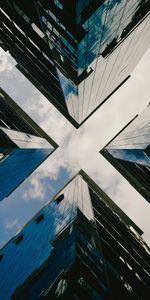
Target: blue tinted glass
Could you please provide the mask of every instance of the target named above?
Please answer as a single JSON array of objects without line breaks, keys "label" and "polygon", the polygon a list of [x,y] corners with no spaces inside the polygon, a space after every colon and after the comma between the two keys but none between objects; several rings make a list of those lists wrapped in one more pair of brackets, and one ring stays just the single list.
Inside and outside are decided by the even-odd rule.
[{"label": "blue tinted glass", "polygon": [[[48,263],[46,270],[49,270],[48,283],[50,286],[62,271],[63,272],[68,269],[75,260],[76,246],[76,240],[81,241],[91,253],[96,265],[101,258],[101,255],[91,244],[80,230],[76,230],[75,221],[81,211],[86,220],[93,221],[93,215],[88,186],[80,176],[77,176],[61,193],[37,214],[2,250],[3,257],[0,263],[0,295],[2,299],[10,299],[11,295],[15,292],[16,288],[20,286],[30,277],[32,273],[39,269],[44,263]],[[33,285],[33,289],[34,300],[42,292],[43,284],[41,287],[38,283],[35,290]],[[98,272],[104,272],[102,267],[100,264]],[[60,202],[57,202],[58,197],[62,199]],[[40,280],[42,281],[42,275]]]},{"label": "blue tinted glass", "polygon": [[0,161],[0,187],[1,185],[0,194],[0,200],[1,200],[9,195],[17,186],[35,170],[50,154],[53,151],[50,149],[12,149],[9,153],[4,159]]}]

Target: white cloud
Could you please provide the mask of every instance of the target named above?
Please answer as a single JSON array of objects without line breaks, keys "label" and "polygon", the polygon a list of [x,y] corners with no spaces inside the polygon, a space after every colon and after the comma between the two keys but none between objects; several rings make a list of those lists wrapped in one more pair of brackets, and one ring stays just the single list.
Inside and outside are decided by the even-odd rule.
[{"label": "white cloud", "polygon": [[15,230],[16,231],[19,227],[20,222],[19,221],[16,217],[15,219],[9,219],[11,220],[7,219],[5,222],[5,226],[6,230],[7,231]]},{"label": "white cloud", "polygon": [[27,201],[29,201],[29,199],[35,199],[39,201],[41,201],[45,200],[45,187],[41,180],[41,177],[40,177],[36,175],[33,177],[32,177],[29,183],[29,186],[27,190],[25,192],[24,190],[23,198]]},{"label": "white cloud", "polygon": [[14,59],[10,56],[9,52],[5,52],[1,47],[0,50],[0,72],[10,72],[12,71],[14,66],[16,63]]},{"label": "white cloud", "polygon": [[150,77],[150,51],[148,51],[134,72],[132,78],[127,81],[114,95],[91,116],[81,128],[77,130],[50,104],[48,100],[43,97],[17,70],[12,70],[16,75],[14,75],[15,81],[17,76],[17,81],[18,85],[13,90],[9,87],[12,86],[12,81],[2,82],[5,89],[29,114],[60,146],[33,174],[29,179],[29,186],[24,195],[25,202],[29,199],[44,201],[47,192],[43,183],[44,179],[52,179],[57,180],[61,168],[66,168],[72,177],[81,168],[99,184],[101,188],[105,190],[109,195],[144,231],[146,240],[150,242],[149,215],[150,208],[148,204],[131,186],[98,152],[102,149],[110,139],[138,113],[142,111],[147,105],[149,101],[150,91],[149,79]]}]

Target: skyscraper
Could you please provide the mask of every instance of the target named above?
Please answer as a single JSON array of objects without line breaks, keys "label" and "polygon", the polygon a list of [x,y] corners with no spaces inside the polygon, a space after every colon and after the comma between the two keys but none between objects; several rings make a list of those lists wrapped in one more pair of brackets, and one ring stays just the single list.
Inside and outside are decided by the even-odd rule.
[{"label": "skyscraper", "polygon": [[14,101],[0,88],[0,201],[6,197],[38,167],[57,147],[57,144],[35,123]]},{"label": "skyscraper", "polygon": [[119,208],[83,171],[81,171],[44,207],[1,249],[0,256],[0,290],[0,298],[4,300],[14,299],[12,300],[61,299],[67,300],[74,299],[135,299],[148,299],[149,293],[150,265],[149,252],[150,250],[141,237],[142,232]]},{"label": "skyscraper", "polygon": [[150,104],[140,115],[138,115],[132,120],[99,152],[104,156],[137,190],[149,203],[150,201]]},{"label": "skyscraper", "polygon": [[68,119],[74,126],[78,127],[101,105],[129,78],[132,71],[150,45],[150,0],[102,0],[104,1],[92,0],[85,1],[79,0],[74,0],[70,1],[66,0],[32,0],[28,1],[10,0],[6,0],[1,3],[2,8],[1,17],[1,45],[5,51],[9,50],[10,54],[14,57],[17,63],[17,67]]}]

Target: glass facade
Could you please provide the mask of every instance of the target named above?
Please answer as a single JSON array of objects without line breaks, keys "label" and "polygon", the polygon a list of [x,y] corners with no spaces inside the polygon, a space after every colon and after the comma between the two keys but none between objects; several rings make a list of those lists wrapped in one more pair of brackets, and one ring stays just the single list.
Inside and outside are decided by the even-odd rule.
[{"label": "glass facade", "polygon": [[9,1],[7,0],[4,6],[2,3],[2,28],[1,32],[2,36],[2,47],[10,52],[17,62],[17,67],[66,117],[77,127],[95,110],[105,101],[129,78],[130,74],[149,46],[150,40],[150,0],[105,0],[101,1],[93,0],[84,1],[84,0],[63,1],[47,0],[32,1],[23,3],[18,0]]},{"label": "glass facade", "polygon": [[76,177],[75,177],[44,207],[1,249],[0,256],[0,298],[4,300],[13,299],[19,300],[54,299],[96,299],[114,299],[120,295],[124,296],[128,299],[147,299],[149,290],[148,283],[148,274],[150,265],[147,261],[149,253],[149,249],[140,236],[141,231],[104,193],[82,170]]},{"label": "glass facade", "polygon": [[150,108],[149,104],[145,111],[136,117],[124,128],[117,135],[101,152],[121,173],[122,175],[126,177],[129,182],[145,197],[147,201],[150,201],[150,188],[149,184],[150,176],[150,150],[149,152],[150,146]]},{"label": "glass facade", "polygon": [[23,181],[54,151],[56,144],[32,121],[17,105],[2,89],[0,92],[0,188],[0,201],[6,197]]}]

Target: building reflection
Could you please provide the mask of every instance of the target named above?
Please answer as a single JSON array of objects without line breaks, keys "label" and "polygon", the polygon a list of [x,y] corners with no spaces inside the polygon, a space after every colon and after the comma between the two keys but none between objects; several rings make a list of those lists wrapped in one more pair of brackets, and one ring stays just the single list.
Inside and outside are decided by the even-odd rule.
[{"label": "building reflection", "polygon": [[29,176],[57,147],[57,144],[29,117],[2,89],[0,89],[0,201],[7,197]]},{"label": "building reflection", "polygon": [[17,67],[57,108],[62,113],[78,128],[97,108],[101,105],[129,78],[132,71],[143,55],[149,46],[150,40],[150,0],[107,0],[99,1],[95,0],[89,1],[75,0],[71,1],[65,0],[53,0],[49,1],[45,0],[22,2],[18,0],[2,2],[2,12],[1,16],[2,22],[2,46],[5,51],[9,50],[10,54],[14,57],[17,63]]},{"label": "building reflection", "polygon": [[115,167],[141,194],[149,203],[150,199],[150,187],[149,183],[150,177],[150,106],[148,106],[141,114],[137,116],[128,124],[101,150],[101,154],[105,156]]},{"label": "building reflection", "polygon": [[90,299],[115,299],[120,296],[129,299],[148,299],[149,291],[149,248],[143,240],[141,236],[142,232],[96,184],[81,170],[66,186],[21,229],[1,250],[0,258],[1,258],[0,266],[1,270],[0,287],[0,293],[1,299],[27,300],[48,299]]}]

